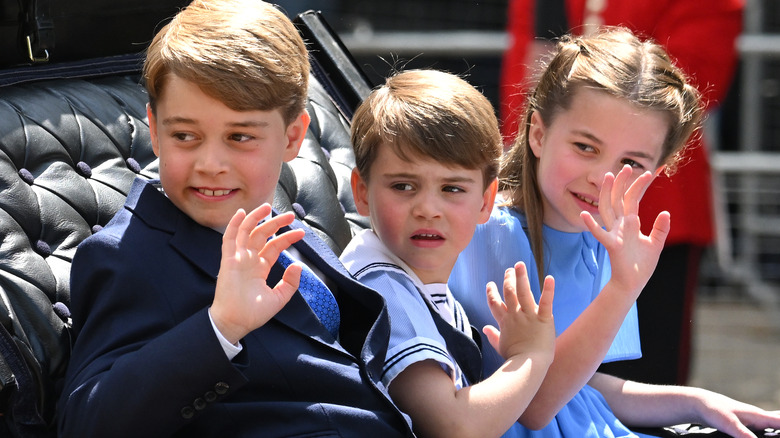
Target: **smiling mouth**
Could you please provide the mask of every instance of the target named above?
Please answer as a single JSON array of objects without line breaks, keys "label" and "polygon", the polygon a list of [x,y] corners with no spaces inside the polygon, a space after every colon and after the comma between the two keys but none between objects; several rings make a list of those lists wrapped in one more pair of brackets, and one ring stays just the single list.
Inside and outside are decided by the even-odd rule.
[{"label": "smiling mouth", "polygon": [[588,199],[578,194],[575,194],[575,197],[580,200],[595,207],[597,207],[600,205],[599,204],[597,200],[594,200]]},{"label": "smiling mouth", "polygon": [[201,189],[197,189],[198,192],[206,196],[213,197],[225,196],[232,192],[233,191],[228,189],[222,190],[215,190]]}]

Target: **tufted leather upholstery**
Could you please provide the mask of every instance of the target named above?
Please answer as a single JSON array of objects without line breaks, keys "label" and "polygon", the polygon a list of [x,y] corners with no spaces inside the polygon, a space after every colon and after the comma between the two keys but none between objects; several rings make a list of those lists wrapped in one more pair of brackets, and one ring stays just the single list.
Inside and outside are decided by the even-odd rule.
[{"label": "tufted leather upholstery", "polygon": [[[137,173],[148,178],[156,174],[155,162],[148,138],[149,134],[145,116],[145,97],[136,79],[128,77],[111,77],[92,81],[64,79],[0,88],[0,322],[4,354],[0,358],[2,370],[3,399],[10,407],[4,416],[25,424],[37,424],[41,417],[51,417],[55,379],[63,375],[69,355],[70,340],[68,331],[69,273],[70,263],[79,242],[106,223],[122,204],[127,189]],[[18,356],[7,353],[16,349]]]},{"label": "tufted leather upholstery", "polygon": [[275,196],[274,207],[281,211],[294,211],[297,218],[303,221],[325,240],[336,253],[340,253],[357,230],[368,227],[368,220],[357,213],[350,187],[350,173],[355,164],[354,154],[351,147],[348,122],[330,100],[329,96],[317,80],[312,78],[309,92],[310,98],[307,108],[312,120],[300,151],[296,158],[283,166],[282,172]]},{"label": "tufted leather upholstery", "polygon": [[[159,170],[151,147],[145,108],[147,97],[137,73],[107,74],[101,70],[97,78],[77,68],[67,74],[81,78],[23,82],[0,88],[0,414],[0,435],[51,436],[57,381],[63,376],[69,356],[69,270],[78,243],[104,226],[122,205],[134,177],[155,178]],[[334,104],[332,84],[327,84],[330,95],[316,78],[312,76],[308,107],[312,122],[298,157],[284,166],[273,205],[282,212],[292,210],[338,253],[344,248],[355,231],[369,224],[357,214],[348,182],[354,159],[349,140],[349,125],[343,110]]]}]

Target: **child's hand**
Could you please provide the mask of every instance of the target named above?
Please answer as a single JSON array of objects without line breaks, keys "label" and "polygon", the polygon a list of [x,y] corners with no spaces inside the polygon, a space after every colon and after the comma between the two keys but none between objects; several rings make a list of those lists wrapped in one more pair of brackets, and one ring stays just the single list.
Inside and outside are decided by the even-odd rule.
[{"label": "child's hand", "polygon": [[532,353],[542,353],[551,364],[554,352],[555,330],[552,309],[554,290],[554,281],[552,276],[545,277],[543,290],[538,307],[534,299],[530,287],[526,267],[523,262],[518,262],[514,267],[506,270],[504,280],[504,302],[498,292],[494,282],[487,284],[487,297],[490,310],[499,325],[499,330],[492,326],[485,326],[484,332],[492,346],[506,359],[516,355],[528,355]]},{"label": "child's hand", "polygon": [[291,224],[295,216],[291,213],[281,214],[259,225],[257,223],[271,213],[271,207],[266,203],[247,214],[242,210],[237,211],[227,226],[223,239],[221,263],[217,281],[214,301],[210,310],[212,318],[217,328],[228,341],[235,344],[248,333],[264,324],[283,308],[297,289],[300,280],[301,266],[293,264],[286,269],[281,281],[272,289],[266,283],[267,276],[282,251],[302,238],[305,233],[303,230],[292,230],[267,240],[282,227]]},{"label": "child's hand", "polygon": [[774,411],[766,411],[758,407],[735,400],[720,394],[703,390],[700,399],[701,405],[698,422],[715,428],[733,437],[755,438],[755,434],[748,429],[757,430],[762,430],[766,428],[780,429],[780,410]]},{"label": "child's hand", "polygon": [[639,203],[643,194],[653,179],[653,175],[649,172],[644,173],[631,183],[630,179],[632,172],[631,166],[626,165],[615,178],[610,172],[605,175],[599,198],[599,214],[604,226],[603,230],[589,212],[582,211],[581,216],[589,230],[609,252],[612,269],[611,281],[616,282],[621,290],[632,291],[637,297],[654,271],[666,238],[670,229],[670,215],[666,211],[659,213],[649,236],[643,235],[640,229],[640,221],[638,215]]}]

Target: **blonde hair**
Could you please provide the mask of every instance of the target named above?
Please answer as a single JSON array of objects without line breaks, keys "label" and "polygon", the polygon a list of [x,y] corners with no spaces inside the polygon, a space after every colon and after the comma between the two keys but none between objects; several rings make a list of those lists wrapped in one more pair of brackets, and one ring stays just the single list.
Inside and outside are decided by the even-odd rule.
[{"label": "blonde hair", "polygon": [[652,110],[668,115],[669,129],[662,147],[662,154],[658,165],[665,164],[667,173],[674,172],[686,144],[699,129],[703,115],[703,105],[700,94],[680,68],[676,67],[664,49],[655,42],[648,40],[642,41],[627,29],[615,27],[607,27],[592,35],[585,37],[564,36],[558,43],[556,50],[527,101],[516,140],[502,162],[499,174],[500,188],[510,191],[510,205],[524,213],[527,219],[527,231],[541,280],[544,273],[544,258],[542,230],[543,223],[542,198],[538,183],[538,160],[531,151],[528,137],[532,113],[537,112],[546,126],[551,125],[558,113],[570,107],[572,98],[581,87],[603,91],[613,96],[624,99],[640,108]]},{"label": "blonde hair", "polygon": [[357,109],[352,121],[351,138],[356,158],[356,167],[362,178],[368,181],[370,168],[376,157],[378,146],[382,144],[388,145],[403,159],[410,160],[414,157],[428,157],[441,163],[482,170],[485,187],[498,175],[498,164],[502,151],[502,141],[494,108],[486,97],[466,81],[453,74],[434,70],[408,70],[393,75],[387,79],[385,84],[375,89]]},{"label": "blonde hair", "polygon": [[307,93],[309,69],[308,53],[301,37],[290,20],[271,4],[257,0],[195,0],[157,33],[147,50],[144,68],[144,77],[152,111],[156,109],[156,101],[164,92],[167,76],[174,75],[198,85],[203,92],[236,111],[280,109],[286,123],[292,122],[305,108]]}]

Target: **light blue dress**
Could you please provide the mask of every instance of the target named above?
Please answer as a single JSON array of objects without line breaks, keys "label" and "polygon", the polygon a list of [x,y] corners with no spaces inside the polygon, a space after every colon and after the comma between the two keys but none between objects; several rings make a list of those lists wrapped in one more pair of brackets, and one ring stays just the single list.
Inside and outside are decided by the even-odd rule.
[{"label": "light blue dress", "polygon": [[[525,261],[532,289],[537,302],[541,293],[535,263],[524,227],[526,223],[525,216],[511,208],[495,207],[487,224],[478,226],[470,244],[460,255],[450,278],[449,285],[452,293],[465,310],[472,324],[480,328],[487,324],[496,325],[488,307],[485,294],[486,283],[493,280],[501,290],[505,269],[512,266],[518,261]],[[546,271],[554,276],[556,285],[553,309],[557,334],[562,333],[590,304],[610,278],[611,270],[607,251],[589,232],[567,233],[544,227]],[[557,415],[549,425],[540,431],[533,431],[516,424],[503,437],[562,437],[571,438],[594,437],[627,437],[644,436],[629,431],[615,416],[600,393],[586,384]],[[637,358],[641,356],[636,305],[634,305],[626,317],[603,362]],[[486,376],[492,374],[505,360],[483,339],[483,369]]]}]

